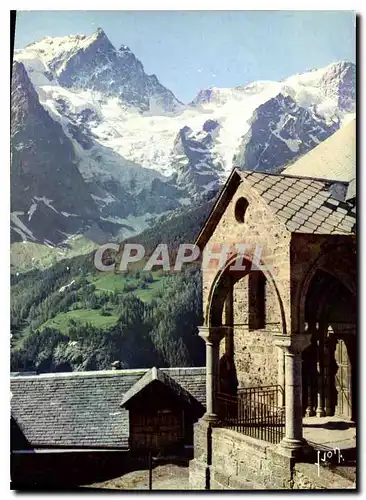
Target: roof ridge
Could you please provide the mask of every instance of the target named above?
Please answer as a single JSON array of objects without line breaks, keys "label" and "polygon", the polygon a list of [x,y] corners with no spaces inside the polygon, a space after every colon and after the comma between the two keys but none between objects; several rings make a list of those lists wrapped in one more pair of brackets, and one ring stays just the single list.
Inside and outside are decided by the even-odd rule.
[{"label": "roof ridge", "polygon": [[[46,373],[23,375],[19,374],[15,375],[10,375],[11,380],[31,380],[64,378],[81,377],[96,377],[111,376],[132,375],[136,375],[140,374],[143,375],[153,368],[147,367],[149,368],[136,368],[113,370],[115,369],[107,370],[78,371],[50,373]],[[205,370],[205,366],[195,367],[197,366],[189,367],[162,367],[158,368],[152,367],[158,370],[167,371],[181,370],[188,371]]]},{"label": "roof ridge", "polygon": [[239,174],[244,173],[261,175],[266,176],[293,178],[301,180],[309,180],[325,182],[330,183],[338,183],[348,185],[350,181],[344,181],[336,179],[331,179],[327,178],[297,175],[283,173],[261,172],[246,170],[238,169],[238,167],[235,167]]},{"label": "roof ridge", "polygon": [[33,375],[27,375],[23,376],[19,375],[15,376],[10,376],[11,380],[21,380],[30,379],[35,380],[44,379],[42,380],[49,379],[65,378],[80,377],[100,377],[107,376],[130,375],[143,374],[150,369],[148,368],[137,368],[139,369],[105,370],[85,371],[76,372],[78,371],[70,372],[44,373]]},{"label": "roof ridge", "polygon": [[162,370],[154,366],[149,370],[138,380],[133,384],[123,396],[122,401],[120,404],[121,407],[125,407],[126,403],[135,397],[139,393],[149,385],[154,382],[157,381],[171,388],[185,398],[186,400],[190,401],[192,400],[192,396],[178,381]]}]

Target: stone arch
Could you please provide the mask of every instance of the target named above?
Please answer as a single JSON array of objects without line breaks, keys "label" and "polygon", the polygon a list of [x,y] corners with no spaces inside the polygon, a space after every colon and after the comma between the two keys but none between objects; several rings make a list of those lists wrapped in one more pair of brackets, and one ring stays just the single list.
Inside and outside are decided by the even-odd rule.
[{"label": "stone arch", "polygon": [[[218,326],[221,321],[224,304],[227,294],[232,286],[240,279],[254,270],[262,272],[268,284],[274,291],[278,302],[278,306],[280,314],[280,319],[282,334],[287,335],[286,317],[282,299],[274,278],[262,260],[257,265],[247,258],[237,253],[230,256],[224,267],[218,271],[211,286],[208,298],[205,314],[205,324],[208,326]],[[237,259],[242,262],[242,266],[246,266],[244,271],[229,270]]]},{"label": "stone arch", "polygon": [[[305,328],[305,306],[306,300],[311,283],[318,270],[323,270],[338,280],[355,296],[356,290],[355,281],[349,273],[341,268],[335,267],[333,266],[329,267],[329,262],[332,256],[337,252],[341,254],[344,249],[344,256],[349,256],[349,248],[344,245],[339,245],[336,247],[328,248],[327,252],[319,256],[310,264],[299,288],[297,298],[291,308],[292,314],[296,313],[297,325],[297,329],[301,334]],[[350,260],[350,264],[348,267],[348,271],[353,268],[354,264]]]},{"label": "stone arch", "polygon": [[[240,252],[234,252],[227,260],[224,266],[217,271],[208,295],[207,305],[205,309],[205,326],[216,328],[224,325],[224,311],[226,314],[226,298],[233,306],[234,285],[244,278],[248,277],[248,283],[244,283],[244,290],[248,291],[247,302],[248,311],[246,316],[249,323],[237,322],[235,311],[240,314],[240,307],[235,301],[231,316],[233,323],[225,323],[231,327],[226,329],[224,350],[219,349],[222,356],[221,361],[229,360],[230,369],[237,383],[232,383],[233,389],[251,386],[268,385],[277,383],[284,387],[283,353],[276,348],[273,336],[279,333],[287,335],[287,328],[284,304],[275,279],[263,261],[255,262],[248,255],[244,258]],[[259,326],[251,321],[258,311],[256,294],[258,282],[264,285],[263,294],[265,311],[263,325]],[[240,270],[229,269],[234,264],[240,263],[246,269]],[[271,352],[271,363],[265,364],[264,358],[267,352]],[[271,317],[267,317],[267,308],[266,304],[268,299],[270,300]],[[257,280],[258,276],[251,275],[251,271],[260,272],[264,280]],[[224,378],[220,376],[220,386],[227,390]],[[250,304],[254,304],[254,311],[250,311]],[[228,296],[229,291],[231,295],[231,302]],[[252,352],[251,346],[255,346]],[[252,277],[253,282],[249,282]],[[256,288],[251,288],[252,284]]]}]

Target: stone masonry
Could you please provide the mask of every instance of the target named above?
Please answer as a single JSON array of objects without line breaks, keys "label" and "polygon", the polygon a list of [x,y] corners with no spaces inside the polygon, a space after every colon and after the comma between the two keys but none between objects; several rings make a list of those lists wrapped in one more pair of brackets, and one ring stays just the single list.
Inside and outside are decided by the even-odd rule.
[{"label": "stone masonry", "polygon": [[[319,476],[316,463],[296,463],[279,452],[278,446],[243,435],[229,429],[211,428],[199,421],[195,426],[194,458],[190,463],[190,488],[196,490],[267,490],[290,489],[354,489],[355,485],[353,481],[335,474],[323,467]],[[207,446],[208,432],[211,433],[212,443],[212,453],[207,466]]]}]

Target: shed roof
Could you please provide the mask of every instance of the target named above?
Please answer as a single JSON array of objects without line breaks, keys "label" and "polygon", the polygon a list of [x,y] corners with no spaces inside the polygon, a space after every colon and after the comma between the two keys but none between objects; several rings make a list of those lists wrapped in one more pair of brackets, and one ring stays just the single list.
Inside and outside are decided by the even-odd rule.
[{"label": "shed roof", "polygon": [[[135,370],[119,370],[49,374],[11,378],[12,406],[12,415],[23,432],[25,437],[33,447],[114,448],[127,448],[129,435],[129,412],[120,406],[124,396],[131,387],[149,371],[148,369],[139,369]],[[167,375],[205,406],[205,368],[197,367],[187,368],[163,368],[158,370]]]},{"label": "shed roof", "polygon": [[166,373],[160,369],[153,367],[126,392],[121,403],[121,407],[127,407],[128,403],[129,403],[148,386],[154,382],[159,382],[169,389],[177,396],[187,403],[193,405],[198,402],[195,398],[175,380]]}]

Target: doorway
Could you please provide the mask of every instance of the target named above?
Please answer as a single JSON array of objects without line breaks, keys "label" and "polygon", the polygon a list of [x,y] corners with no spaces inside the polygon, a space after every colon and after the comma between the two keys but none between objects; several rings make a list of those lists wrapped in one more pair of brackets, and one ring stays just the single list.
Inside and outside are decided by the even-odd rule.
[{"label": "doorway", "polygon": [[307,416],[337,416],[343,419],[354,420],[356,416],[355,380],[356,362],[356,317],[355,313],[356,301],[352,293],[337,279],[324,271],[318,270],[313,279],[308,291],[305,314],[308,324],[308,329],[312,336],[311,346],[303,353],[303,413]]}]

